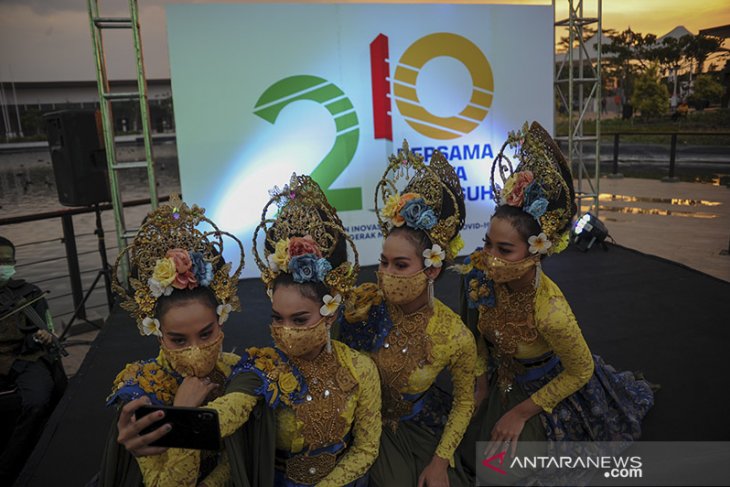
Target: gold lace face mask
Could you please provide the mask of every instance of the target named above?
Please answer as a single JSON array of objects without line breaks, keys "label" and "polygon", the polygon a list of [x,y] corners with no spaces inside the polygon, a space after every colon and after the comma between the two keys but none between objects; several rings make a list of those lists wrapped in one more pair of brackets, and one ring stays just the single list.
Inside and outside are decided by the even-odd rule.
[{"label": "gold lace face mask", "polygon": [[400,305],[406,304],[412,302],[426,290],[429,280],[425,273],[423,268],[422,270],[412,275],[406,276],[392,274],[379,271],[376,273],[378,278],[378,284],[384,294],[387,301],[393,304]]},{"label": "gold lace face mask", "polygon": [[521,278],[528,272],[537,265],[540,260],[539,255],[531,256],[519,261],[514,262],[508,261],[487,253],[486,262],[487,267],[486,272],[488,277],[497,283],[506,283]]},{"label": "gold lace face mask", "polygon": [[271,335],[276,345],[289,356],[296,357],[301,357],[321,348],[326,344],[329,332],[326,319],[324,317],[310,326],[290,326],[274,324],[271,325]]},{"label": "gold lace face mask", "polygon": [[192,376],[201,378],[209,375],[215,368],[218,359],[222,350],[222,343],[224,335],[222,330],[216,339],[211,342],[200,347],[194,346],[178,349],[170,349],[165,346],[163,341],[160,345],[164,356],[173,369],[184,377]]}]

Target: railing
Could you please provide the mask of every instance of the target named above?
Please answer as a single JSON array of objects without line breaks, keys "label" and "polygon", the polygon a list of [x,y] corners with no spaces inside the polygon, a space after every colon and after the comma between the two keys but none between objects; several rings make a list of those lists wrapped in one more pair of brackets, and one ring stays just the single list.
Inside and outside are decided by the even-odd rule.
[{"label": "railing", "polygon": [[[669,164],[669,174],[661,179],[665,182],[676,182],[680,180],[676,176],[677,136],[721,136],[730,137],[730,132],[658,132],[609,132],[602,134],[605,136],[613,136],[613,151],[612,170],[609,177],[620,178],[624,176],[619,172],[619,162],[620,140],[620,135],[633,136],[665,136],[670,137]],[[728,154],[728,162],[730,162],[730,154]]]},{"label": "railing", "polygon": [[[104,306],[111,310],[113,303],[113,296],[111,290],[111,267],[107,259],[107,250],[100,212],[113,209],[109,203],[87,207],[71,208],[34,214],[0,218],[0,226],[26,223],[57,219],[61,219],[62,237],[27,242],[16,245],[16,249],[55,242],[64,243],[64,255],[45,256],[40,259],[19,263],[18,268],[27,267],[67,259],[68,274],[56,275],[46,278],[33,280],[34,284],[38,285],[65,278],[69,280],[70,292],[52,295],[47,298],[48,302],[65,298],[72,297],[73,305],[73,313],[70,320],[64,327],[61,337],[63,338],[77,319],[87,321],[87,309]],[[76,234],[73,221],[73,216],[96,213],[96,229],[90,233]],[[106,299],[106,304],[86,308],[86,302],[102,277],[104,279]],[[81,270],[78,256],[91,254],[96,252],[100,254],[101,268]],[[79,252],[77,248],[77,237],[97,236],[97,250]],[[81,275],[97,272],[96,278],[87,290],[83,290]],[[124,202],[124,208],[151,204],[149,198]],[[167,201],[170,197],[163,197],[160,201]],[[67,312],[56,316],[64,316],[71,313]]]}]

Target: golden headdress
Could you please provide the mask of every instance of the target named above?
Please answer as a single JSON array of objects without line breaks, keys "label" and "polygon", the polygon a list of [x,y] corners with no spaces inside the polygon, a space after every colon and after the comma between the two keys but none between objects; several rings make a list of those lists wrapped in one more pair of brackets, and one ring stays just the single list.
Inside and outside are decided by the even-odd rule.
[{"label": "golden headdress", "polygon": [[433,244],[440,246],[448,259],[453,259],[464,246],[459,233],[464,224],[465,218],[464,196],[459,179],[454,169],[439,151],[435,152],[427,166],[424,162],[423,157],[410,151],[408,144],[404,139],[402,150],[396,155],[391,155],[385,173],[377,185],[375,193],[375,210],[383,234],[387,237],[394,227],[400,227],[404,225],[417,230],[423,230],[428,236]]},{"label": "golden headdress", "polygon": [[[234,236],[221,230],[210,220],[204,216],[205,210],[195,205],[189,207],[174,194],[168,204],[161,205],[147,216],[131,244],[120,253],[114,267],[113,290],[122,297],[121,307],[130,312],[135,319],[141,334],[148,335],[152,334],[159,335],[159,323],[154,317],[157,300],[164,295],[169,295],[176,289],[192,289],[199,286],[209,287],[214,293],[219,304],[217,311],[221,322],[225,321],[230,311],[241,309],[237,293],[237,285],[244,263],[244,252],[240,241]],[[223,235],[234,239],[240,250],[240,263],[234,272],[230,275],[231,264],[223,261]],[[132,277],[128,280],[131,287],[129,292],[119,280],[118,267],[124,255],[128,255],[132,269]],[[210,225],[213,231],[203,231],[198,228],[202,224]]]},{"label": "golden headdress", "polygon": [[[262,211],[261,221],[254,233],[253,242],[254,258],[261,272],[262,280],[269,290],[274,279],[283,272],[292,274],[294,282],[321,282],[331,289],[335,298],[338,293],[341,299],[346,298],[355,284],[359,270],[359,259],[357,250],[351,238],[344,229],[335,209],[330,205],[318,184],[310,176],[293,174],[289,183],[282,188],[276,187],[269,192],[271,198]],[[331,260],[338,248],[346,247],[345,241],[350,246],[353,261],[335,262]],[[264,249],[260,252],[259,232],[264,233]]]},{"label": "golden headdress", "polygon": [[[517,207],[532,216],[539,224],[543,235],[531,237],[530,248],[544,254],[551,254],[561,252],[568,245],[570,224],[576,212],[575,196],[571,171],[560,149],[544,128],[537,121],[528,126],[526,122],[521,130],[508,133],[508,138],[494,160],[491,171],[491,185],[495,201],[499,205],[507,205]],[[504,153],[507,146],[516,150],[514,157],[519,161],[515,168],[510,158]]]}]

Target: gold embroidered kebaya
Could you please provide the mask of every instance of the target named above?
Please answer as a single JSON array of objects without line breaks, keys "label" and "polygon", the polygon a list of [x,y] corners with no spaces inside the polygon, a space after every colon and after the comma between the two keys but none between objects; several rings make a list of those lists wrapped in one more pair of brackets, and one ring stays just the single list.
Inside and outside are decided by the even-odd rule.
[{"label": "gold embroidered kebaya", "polygon": [[499,305],[495,307],[480,305],[479,310],[479,316],[478,327],[481,334],[495,345],[495,350],[498,365],[498,384],[502,392],[507,392],[511,389],[514,376],[523,371],[513,358],[520,342],[529,344],[535,341],[538,335],[534,322],[534,304],[536,293],[535,288],[531,285],[524,290],[510,291],[505,284],[495,284],[496,299]]},{"label": "gold embroidered kebaya", "polygon": [[[302,425],[303,437],[309,451],[320,449],[343,441],[350,427],[342,413],[358,383],[347,368],[340,364],[333,354],[323,352],[315,360],[291,359],[306,379],[309,389],[304,401],[293,406],[296,418]],[[305,454],[297,455],[286,461],[287,477],[299,483],[314,484],[326,477],[335,468],[337,456],[333,454],[325,453],[312,456]]]},{"label": "gold embroidered kebaya", "polygon": [[383,392],[383,423],[395,432],[401,417],[411,412],[412,403],[402,398],[402,391],[407,389],[408,381],[414,370],[432,362],[431,350],[432,342],[426,330],[429,321],[434,312],[431,308],[425,307],[411,314],[405,314],[399,306],[388,304],[388,311],[393,322],[393,326],[382,347],[372,355],[380,373]]}]

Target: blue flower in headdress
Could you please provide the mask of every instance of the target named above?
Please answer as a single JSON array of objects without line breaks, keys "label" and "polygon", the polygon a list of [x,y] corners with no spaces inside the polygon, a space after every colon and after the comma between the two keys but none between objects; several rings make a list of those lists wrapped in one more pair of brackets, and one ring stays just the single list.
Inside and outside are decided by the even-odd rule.
[{"label": "blue flower in headdress", "polygon": [[434,212],[425,202],[423,198],[415,198],[407,202],[400,211],[400,215],[404,218],[407,225],[412,228],[419,230],[430,230],[438,222]]},{"label": "blue flower in headdress", "polygon": [[213,278],[213,271],[212,264],[205,261],[202,252],[188,252],[192,263],[192,272],[200,286],[209,286]]},{"label": "blue flower in headdress", "polygon": [[318,258],[315,254],[304,254],[298,256],[292,257],[288,264],[288,268],[292,275],[295,282],[299,283],[310,282],[314,282],[318,280],[317,264]]},{"label": "blue flower in headdress", "polygon": [[316,262],[316,274],[317,278],[320,282],[324,282],[324,280],[328,272],[332,270],[332,266],[330,262],[325,258],[319,258]]},{"label": "blue flower in headdress", "polygon": [[530,204],[529,207],[526,207],[525,211],[531,215],[535,220],[539,220],[540,217],[544,215],[547,209],[549,202],[544,198],[539,198]]},{"label": "blue flower in headdress", "polygon": [[546,195],[541,185],[534,179],[524,190],[524,197],[523,208],[529,208],[532,204],[534,202],[542,198],[546,200]]}]

